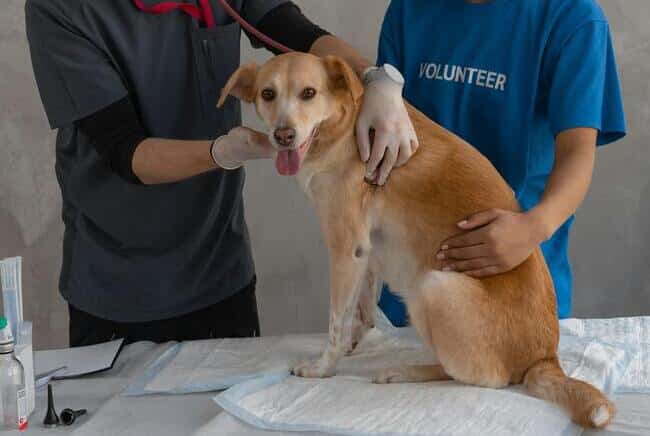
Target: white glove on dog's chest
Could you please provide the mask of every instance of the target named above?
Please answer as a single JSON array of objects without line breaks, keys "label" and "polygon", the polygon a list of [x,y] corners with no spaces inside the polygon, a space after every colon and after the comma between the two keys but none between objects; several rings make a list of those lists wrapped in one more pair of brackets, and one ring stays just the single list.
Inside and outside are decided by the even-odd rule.
[{"label": "white glove on dog's chest", "polygon": [[[363,75],[365,90],[364,99],[357,123],[357,138],[359,150],[362,160],[367,163],[367,178],[376,182],[380,185],[384,185],[392,169],[400,166],[407,162],[416,150],[418,146],[418,140],[402,97],[403,81],[400,74],[394,67],[387,65],[379,69],[368,69]],[[371,147],[369,130],[374,129],[374,140]]]}]

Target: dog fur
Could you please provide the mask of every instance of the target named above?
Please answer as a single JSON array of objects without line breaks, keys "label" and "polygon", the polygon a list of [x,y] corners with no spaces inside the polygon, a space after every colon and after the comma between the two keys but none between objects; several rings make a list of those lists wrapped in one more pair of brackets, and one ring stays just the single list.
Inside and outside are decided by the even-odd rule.
[{"label": "dog fur", "polygon": [[[470,215],[491,208],[519,211],[513,192],[491,163],[471,146],[409,105],[408,110],[420,141],[420,148],[405,166],[394,169],[387,184],[381,188],[364,182],[365,168],[358,155],[354,126],[363,93],[361,82],[348,65],[337,57],[320,58],[307,54],[290,53],[272,59],[263,66],[245,65],[235,72],[223,90],[220,106],[229,94],[256,105],[257,112],[271,130],[270,140],[280,153],[300,153],[300,169],[296,177],[318,212],[329,253],[330,283],[329,343],[319,360],[298,365],[292,372],[299,377],[332,377],[339,357],[348,352],[372,325],[379,281],[386,282],[406,300],[410,321],[426,344],[435,350],[440,364],[388,368],[375,375],[376,383],[418,382],[453,379],[463,383],[494,388],[523,383],[531,394],[564,406],[574,421],[585,427],[604,427],[615,417],[615,405],[593,386],[565,375],[556,357],[559,335],[556,302],[552,280],[541,251],[537,248],[526,261],[510,272],[479,280],[454,272],[443,272],[434,254],[443,241],[457,233],[456,223]],[[295,129],[296,139],[289,152],[274,139],[273,130],[288,127]],[[275,98],[269,102],[260,95],[271,88]],[[312,99],[303,98],[306,87],[317,91]]]}]

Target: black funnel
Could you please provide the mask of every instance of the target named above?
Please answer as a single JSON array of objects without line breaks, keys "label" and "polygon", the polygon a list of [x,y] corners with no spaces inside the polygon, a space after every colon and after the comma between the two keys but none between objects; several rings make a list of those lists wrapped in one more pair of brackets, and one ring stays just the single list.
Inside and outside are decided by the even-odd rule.
[{"label": "black funnel", "polygon": [[43,422],[44,426],[49,427],[53,427],[57,426],[60,422],[59,418],[55,410],[53,397],[52,386],[48,383],[48,403],[47,412]]}]

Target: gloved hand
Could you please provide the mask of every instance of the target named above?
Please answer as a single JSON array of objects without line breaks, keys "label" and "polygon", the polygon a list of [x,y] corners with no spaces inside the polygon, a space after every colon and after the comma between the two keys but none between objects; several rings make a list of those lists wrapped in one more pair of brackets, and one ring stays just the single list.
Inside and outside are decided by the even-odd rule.
[{"label": "gloved hand", "polygon": [[244,127],[237,127],[232,129],[229,133],[216,139],[213,143],[211,149],[211,154],[214,161],[218,166],[226,170],[232,170],[237,169],[242,166],[244,162],[249,160],[273,158],[277,153],[269,141],[268,136],[260,132]]},{"label": "gloved hand", "polygon": [[[362,161],[367,162],[367,170],[366,179],[380,185],[384,185],[392,169],[400,166],[407,162],[417,149],[419,145],[417,137],[402,97],[402,86],[388,78],[372,81],[366,85],[364,99],[358,119],[356,129],[358,146]],[[371,147],[370,129],[374,129],[374,142]]]}]

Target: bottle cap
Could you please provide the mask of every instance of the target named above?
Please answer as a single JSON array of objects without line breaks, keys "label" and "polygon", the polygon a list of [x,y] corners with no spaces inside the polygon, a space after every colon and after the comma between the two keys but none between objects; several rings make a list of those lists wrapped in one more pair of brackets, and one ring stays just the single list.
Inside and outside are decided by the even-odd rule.
[{"label": "bottle cap", "polygon": [[11,329],[7,322],[6,318],[0,316],[0,354],[6,354],[14,352],[14,339],[12,335]]}]

